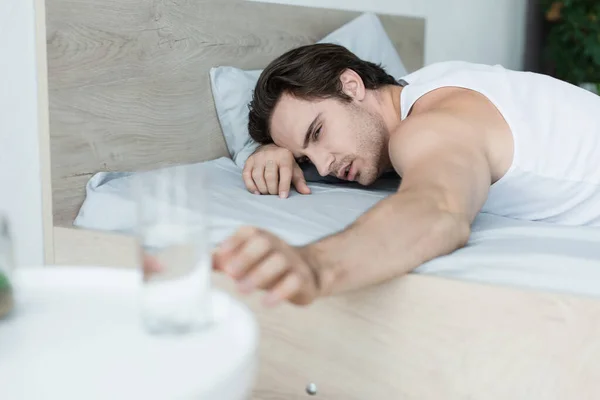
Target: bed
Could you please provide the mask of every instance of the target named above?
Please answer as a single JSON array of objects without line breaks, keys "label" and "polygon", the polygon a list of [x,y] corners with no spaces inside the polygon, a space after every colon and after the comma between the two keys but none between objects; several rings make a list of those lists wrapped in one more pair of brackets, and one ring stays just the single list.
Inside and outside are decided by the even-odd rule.
[{"label": "bed", "polygon": [[[305,309],[287,305],[268,311],[259,306],[259,297],[241,298],[255,312],[262,329],[261,367],[253,399],[304,399],[306,383],[313,382],[319,386],[318,399],[467,399],[534,398],[538,399],[593,398],[600,396],[600,368],[595,361],[600,354],[600,239],[597,230],[522,224],[480,215],[470,245],[452,258],[437,259],[410,275],[365,290],[324,299]],[[47,264],[133,268],[137,265],[135,241],[127,223],[126,173],[150,171],[180,163],[228,175],[219,189],[243,196],[239,172],[228,151],[214,105],[209,76],[210,68],[224,64],[251,70],[260,68],[289,48],[317,41],[359,15],[355,12],[239,1],[207,0],[181,1],[103,0],[94,4],[67,0],[46,0],[47,45],[52,194],[52,249],[47,258]],[[425,20],[400,16],[377,15],[409,72],[423,66]],[[336,191],[365,196],[361,207],[386,195],[389,186],[373,193],[350,187],[337,187]],[[295,238],[300,242],[343,225],[354,215],[350,212],[326,227],[318,226],[308,235]],[[236,295],[231,282],[215,274],[215,285]],[[214,240],[227,234],[251,212],[238,215]],[[246,198],[253,210],[278,200]],[[331,186],[314,183],[326,193],[305,201],[326,198]],[[111,192],[112,208],[96,201]],[[499,256],[501,247],[512,251],[506,259]],[[111,225],[107,222],[118,211],[124,213]],[[294,203],[277,203],[280,212]]]}]

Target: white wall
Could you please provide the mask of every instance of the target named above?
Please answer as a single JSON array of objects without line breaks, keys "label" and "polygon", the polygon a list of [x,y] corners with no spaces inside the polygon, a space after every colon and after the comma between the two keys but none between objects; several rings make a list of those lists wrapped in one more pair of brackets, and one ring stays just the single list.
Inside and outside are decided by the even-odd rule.
[{"label": "white wall", "polygon": [[22,265],[40,265],[43,261],[42,205],[41,195],[39,149],[37,122],[37,95],[35,49],[35,18],[33,0],[0,0],[0,210],[8,214],[11,223],[16,246],[17,264]]},{"label": "white wall", "polygon": [[333,8],[422,17],[426,18],[426,37],[425,64],[441,61],[456,60],[493,64],[501,64],[510,69],[522,69],[524,45],[526,6],[526,0],[349,0],[258,0],[264,2],[282,3],[315,7]]}]

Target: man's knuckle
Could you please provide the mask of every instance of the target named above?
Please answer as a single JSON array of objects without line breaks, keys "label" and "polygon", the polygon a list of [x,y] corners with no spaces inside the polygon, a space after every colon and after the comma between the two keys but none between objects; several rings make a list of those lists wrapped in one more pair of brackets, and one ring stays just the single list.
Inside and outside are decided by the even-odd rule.
[{"label": "man's knuckle", "polygon": [[295,273],[292,273],[289,278],[289,284],[290,288],[295,289],[300,287],[302,283],[303,279],[302,278],[299,274]]},{"label": "man's knuckle", "polygon": [[253,241],[254,241],[254,246],[259,249],[264,250],[265,250],[271,247],[271,243],[269,239],[263,235],[256,235]]},{"label": "man's knuckle", "polygon": [[291,153],[290,151],[284,148],[279,148],[275,154],[280,158],[284,158],[288,157]]},{"label": "man's knuckle", "polygon": [[258,234],[258,228],[251,226],[243,226],[238,230],[239,234],[243,235],[252,236]]},{"label": "man's knuckle", "polygon": [[282,253],[278,252],[271,256],[271,263],[278,266],[287,264],[287,258]]}]

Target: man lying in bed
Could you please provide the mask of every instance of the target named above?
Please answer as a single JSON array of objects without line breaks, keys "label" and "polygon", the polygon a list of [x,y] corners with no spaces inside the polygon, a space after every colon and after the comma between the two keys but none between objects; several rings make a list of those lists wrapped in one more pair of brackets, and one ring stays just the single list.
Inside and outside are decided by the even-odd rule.
[{"label": "man lying in bed", "polygon": [[419,70],[397,81],[378,66],[359,59],[343,48],[328,43],[296,48],[272,62],[260,76],[250,107],[249,130],[253,139],[264,145],[248,159],[243,174],[247,188],[254,193],[288,196],[292,184],[301,195],[310,193],[298,163],[307,160],[315,165],[320,174],[369,185],[385,172],[393,169],[403,178],[399,190],[372,208],[343,231],[303,247],[293,247],[268,232],[250,227],[243,228],[220,246],[214,255],[215,266],[239,281],[241,291],[267,290],[266,304],[274,304],[284,299],[305,306],[321,296],[367,286],[407,273],[428,260],[452,252],[468,243],[471,223],[480,211],[519,219],[547,221],[567,225],[600,225],[600,98],[577,87],[546,76],[460,62],[438,63]]}]

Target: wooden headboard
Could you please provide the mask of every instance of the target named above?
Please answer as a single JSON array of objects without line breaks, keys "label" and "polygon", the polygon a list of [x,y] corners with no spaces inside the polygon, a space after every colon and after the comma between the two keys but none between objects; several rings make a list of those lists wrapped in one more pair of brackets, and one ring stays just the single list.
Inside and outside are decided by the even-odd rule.
[{"label": "wooden headboard", "polygon": [[[250,69],[265,67],[272,59],[294,47],[315,42],[360,14],[356,12],[228,0],[102,0],[85,2],[74,0],[46,0],[51,162],[54,225],[70,226],[85,196],[85,184],[92,174],[101,171],[134,171],[174,164],[198,162],[228,155],[214,107],[208,70],[213,66],[228,65]],[[381,15],[380,18],[409,72],[423,65],[424,19]]]}]

